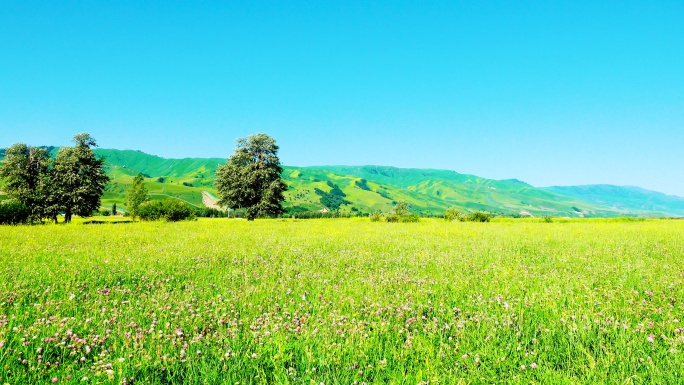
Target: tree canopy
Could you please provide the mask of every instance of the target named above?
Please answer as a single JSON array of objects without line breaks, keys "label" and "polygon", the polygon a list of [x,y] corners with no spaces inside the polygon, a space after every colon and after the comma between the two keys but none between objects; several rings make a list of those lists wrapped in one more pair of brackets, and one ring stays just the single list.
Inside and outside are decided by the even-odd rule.
[{"label": "tree canopy", "polygon": [[128,189],[126,195],[126,208],[133,219],[138,216],[138,212],[140,205],[148,200],[148,190],[144,184],[144,177],[140,172],[134,179],[132,185]]},{"label": "tree canopy", "polygon": [[234,154],[227,160],[226,164],[218,167],[216,174],[215,186],[218,191],[219,199],[218,204],[230,207],[234,209],[246,209],[248,220],[253,220],[259,216],[275,216],[285,213],[282,204],[287,186],[282,179],[281,175],[283,171],[277,153],[279,148],[274,139],[265,134],[256,134],[237,140],[237,148]]},{"label": "tree canopy", "polygon": [[59,150],[55,158],[51,159],[48,149],[28,146],[24,144],[16,144],[7,149],[0,170],[0,177],[5,178],[6,182],[3,188],[8,195],[26,206],[30,212],[31,219],[52,218],[56,222],[58,213],[64,213],[66,222],[70,222],[73,214],[87,217],[100,207],[100,199],[109,180],[104,171],[104,159],[97,158],[91,148],[97,145],[95,141],[89,134],[84,133],[73,136],[75,147],[64,147]]},{"label": "tree canopy", "polygon": [[45,196],[48,189],[50,180],[46,177],[51,163],[48,152],[44,148],[33,147],[20,143],[6,149],[5,158],[0,168],[0,177],[5,179],[4,191],[7,195],[26,206],[29,211],[29,219],[38,220],[45,216],[46,208]]}]

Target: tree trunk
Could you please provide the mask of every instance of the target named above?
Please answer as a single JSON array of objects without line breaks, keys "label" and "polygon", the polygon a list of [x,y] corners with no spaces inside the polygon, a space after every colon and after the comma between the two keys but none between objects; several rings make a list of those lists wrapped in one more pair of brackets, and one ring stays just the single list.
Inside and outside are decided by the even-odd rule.
[{"label": "tree trunk", "polygon": [[57,215],[53,215],[53,218],[52,218],[55,224],[58,224],[58,219]]},{"label": "tree trunk", "polygon": [[66,223],[70,223],[71,221],[72,216],[71,211],[69,208],[65,213],[65,218],[64,222]]}]

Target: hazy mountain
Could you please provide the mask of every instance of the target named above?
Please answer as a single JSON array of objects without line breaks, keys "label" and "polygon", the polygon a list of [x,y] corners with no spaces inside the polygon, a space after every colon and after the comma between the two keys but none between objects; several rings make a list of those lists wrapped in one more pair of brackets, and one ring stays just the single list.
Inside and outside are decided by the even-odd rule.
[{"label": "hazy mountain", "polygon": [[566,186],[555,186],[542,188],[544,190],[564,195],[599,205],[613,208],[619,210],[645,211],[658,212],[671,216],[684,216],[684,198],[665,194],[633,186],[620,186],[600,184],[598,185]]}]

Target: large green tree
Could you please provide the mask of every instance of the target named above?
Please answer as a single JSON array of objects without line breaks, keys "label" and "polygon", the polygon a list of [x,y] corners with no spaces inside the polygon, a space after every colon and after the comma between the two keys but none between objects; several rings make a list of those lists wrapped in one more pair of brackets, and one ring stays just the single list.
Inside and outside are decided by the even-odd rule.
[{"label": "large green tree", "polygon": [[237,140],[237,148],[234,154],[228,159],[226,164],[219,166],[216,173],[215,186],[218,191],[219,199],[218,204],[236,209],[247,209],[247,220],[253,220],[259,216],[275,216],[284,213],[282,204],[287,186],[281,178],[282,170],[277,153],[279,148],[274,139],[265,134],[256,134]]},{"label": "large green tree", "polygon": [[46,215],[46,196],[49,189],[50,179],[46,178],[51,162],[47,149],[28,146],[20,143],[7,148],[5,152],[5,158],[0,166],[0,178],[6,179],[3,189],[7,195],[25,205],[29,210],[31,220],[39,220]]},{"label": "large green tree", "polygon": [[104,170],[104,159],[96,157],[91,148],[97,146],[96,141],[86,132],[73,136],[74,147],[63,147],[58,151],[51,177],[53,181],[52,194],[54,206],[64,213],[66,223],[70,222],[73,214],[87,217],[100,207],[100,201],[109,179]]},{"label": "large green tree", "polygon": [[138,210],[141,204],[148,200],[148,190],[144,184],[144,179],[143,175],[139,173],[134,179],[132,185],[128,189],[126,195],[126,208],[133,219],[138,216]]}]

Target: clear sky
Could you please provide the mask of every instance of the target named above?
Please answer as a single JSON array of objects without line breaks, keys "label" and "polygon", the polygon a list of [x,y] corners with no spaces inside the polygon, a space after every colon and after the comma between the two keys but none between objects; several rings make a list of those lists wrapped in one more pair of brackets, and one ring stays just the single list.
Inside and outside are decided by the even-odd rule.
[{"label": "clear sky", "polygon": [[90,132],[104,148],[135,149],[166,157],[228,157],[235,149],[235,139],[257,132],[269,133],[279,142],[284,165],[378,165],[448,169],[494,179],[517,178],[537,186],[603,183],[634,185],[684,197],[684,3],[680,1],[348,1],[110,1],[0,1],[0,147],[22,142],[34,145],[66,145],[75,132]]}]

